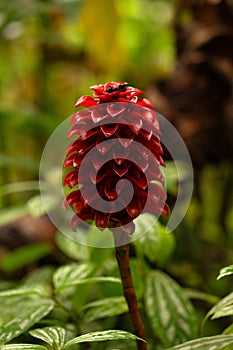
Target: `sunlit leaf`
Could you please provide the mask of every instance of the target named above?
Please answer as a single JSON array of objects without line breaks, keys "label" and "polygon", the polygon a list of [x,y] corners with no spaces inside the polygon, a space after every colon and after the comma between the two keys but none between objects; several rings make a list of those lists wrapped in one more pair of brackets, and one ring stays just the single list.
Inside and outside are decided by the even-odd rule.
[{"label": "sunlit leaf", "polygon": [[17,350],[15,349],[20,350],[47,350],[44,346],[31,344],[8,344],[10,345],[5,345],[0,348],[2,350]]},{"label": "sunlit leaf", "polygon": [[88,277],[89,275],[93,273],[94,270],[92,265],[83,263],[84,264],[70,264],[72,265],[63,266],[60,268],[55,272],[53,280],[54,280],[55,292],[57,293],[61,291],[66,288],[79,285],[80,284],[93,283],[104,282],[121,283],[121,280],[119,278],[111,277]]},{"label": "sunlit leaf", "polygon": [[231,293],[219,301],[208,313],[206,317],[206,319],[211,316],[211,319],[215,319],[226,316],[230,316],[233,315],[233,292]]},{"label": "sunlit leaf", "polygon": [[197,324],[194,310],[184,290],[173,280],[167,275],[159,271],[155,271],[150,273],[147,279],[145,289],[145,301],[146,311],[151,325],[155,333],[161,340],[165,346],[169,346],[180,343],[195,338],[197,331]]},{"label": "sunlit leaf", "polygon": [[0,319],[0,344],[4,344],[8,342],[12,339],[18,336],[24,332],[48,314],[52,310],[54,306],[54,300],[44,298],[40,296],[34,295],[17,297],[12,296],[1,300],[1,311],[2,311]]},{"label": "sunlit leaf", "polygon": [[72,339],[66,343],[64,347],[65,349],[75,344],[87,342],[97,342],[101,341],[120,340],[142,340],[133,334],[125,331],[117,330],[108,330],[106,331],[101,331],[85,334],[76,338]]},{"label": "sunlit leaf", "polygon": [[119,315],[128,311],[128,307],[124,298],[125,297],[111,297],[109,298],[101,299],[91,303],[85,305],[85,309],[88,309],[84,315],[84,319],[86,322],[90,322],[99,319]]},{"label": "sunlit leaf", "polygon": [[39,295],[43,295],[44,294],[44,290],[43,286],[38,285],[30,288],[29,286],[23,286],[15,289],[11,289],[3,291],[0,292],[0,299],[14,296],[22,296],[35,294]]},{"label": "sunlit leaf", "polygon": [[88,277],[92,273],[94,268],[91,264],[83,263],[81,264],[72,264],[63,266],[56,270],[54,274],[53,279],[54,287],[57,289],[74,285],[75,281],[79,281]]},{"label": "sunlit leaf", "polygon": [[226,267],[225,267],[221,269],[217,278],[217,280],[218,280],[226,276],[233,274],[233,265],[231,265]]},{"label": "sunlit leaf", "polygon": [[226,336],[221,335],[217,336],[207,337],[197,339],[172,347],[166,350],[224,350],[228,350],[227,346],[233,344],[233,336]]},{"label": "sunlit leaf", "polygon": [[30,331],[30,333],[32,336],[44,341],[45,342],[50,345],[53,349],[58,350],[62,350],[65,342],[65,338],[66,332],[64,328],[58,327],[48,327],[44,328],[40,328]]},{"label": "sunlit leaf", "polygon": [[97,283],[101,283],[108,282],[121,284],[121,279],[113,277],[91,277],[89,278],[76,280],[65,285],[61,286],[60,287],[55,289],[55,293],[57,293],[63,290],[64,289],[74,286],[76,286],[82,284]]}]

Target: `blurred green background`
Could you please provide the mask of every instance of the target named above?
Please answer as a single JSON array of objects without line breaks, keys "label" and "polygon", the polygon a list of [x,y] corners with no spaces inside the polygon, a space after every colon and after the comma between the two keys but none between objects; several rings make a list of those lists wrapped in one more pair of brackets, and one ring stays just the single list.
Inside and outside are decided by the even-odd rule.
[{"label": "blurred green background", "polygon": [[[90,93],[89,86],[113,80],[127,82],[144,90],[159,111],[171,120],[184,138],[190,151],[194,166],[195,186],[192,202],[186,216],[174,234],[175,244],[158,263],[182,285],[219,296],[225,296],[232,288],[231,279],[216,280],[220,267],[232,264],[233,259],[232,122],[232,96],[230,92],[232,87],[232,40],[228,26],[233,26],[229,19],[232,8],[229,1],[192,1],[188,2],[175,0],[34,0],[1,0],[0,7],[0,226],[0,257],[4,263],[0,263],[1,275],[6,279],[10,277],[19,278],[23,272],[17,271],[27,263],[9,265],[6,260],[14,249],[29,243],[44,242],[53,247],[55,230],[38,209],[38,172],[41,154],[49,136],[58,125],[75,111],[73,106],[79,96]],[[36,250],[38,254],[28,258],[28,262],[43,258],[59,264],[60,255],[49,250],[52,257],[48,258],[48,248]],[[198,303],[201,315],[208,311],[209,305]],[[224,328],[224,321],[216,325],[217,330]],[[53,181],[52,173],[48,181]]]}]

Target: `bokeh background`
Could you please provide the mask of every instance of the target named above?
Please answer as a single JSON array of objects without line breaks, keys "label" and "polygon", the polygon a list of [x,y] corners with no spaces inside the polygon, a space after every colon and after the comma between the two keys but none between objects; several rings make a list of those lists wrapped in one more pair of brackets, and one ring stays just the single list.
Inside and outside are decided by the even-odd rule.
[{"label": "bokeh background", "polygon": [[[174,233],[173,243],[164,243],[162,257],[154,258],[153,264],[161,266],[182,285],[221,297],[232,290],[232,279],[215,280],[220,268],[233,263],[233,110],[232,93],[233,71],[233,6],[230,0],[91,0],[1,0],[0,5],[0,275],[3,286],[10,279],[19,279],[27,272],[43,264],[60,264],[63,258],[57,247],[56,229],[49,221],[41,205],[38,183],[38,172],[41,154],[49,136],[58,125],[75,111],[73,106],[79,96],[90,93],[89,86],[113,80],[127,82],[144,90],[159,112],[168,118],[177,128],[189,149],[194,166],[195,184],[192,202],[184,219]],[[225,326],[225,319],[210,323],[211,332],[220,332]],[[196,305],[202,317],[209,308],[208,303],[198,301]],[[49,168],[45,180],[51,187],[57,176]],[[170,188],[170,196],[175,197],[176,184]]]}]

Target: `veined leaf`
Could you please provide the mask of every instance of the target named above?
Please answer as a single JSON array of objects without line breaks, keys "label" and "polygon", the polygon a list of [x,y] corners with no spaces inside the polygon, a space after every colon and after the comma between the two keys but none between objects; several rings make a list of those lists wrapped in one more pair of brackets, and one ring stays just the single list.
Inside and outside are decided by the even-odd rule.
[{"label": "veined leaf", "polygon": [[84,263],[80,264],[72,264],[63,266],[56,270],[53,276],[53,282],[56,290],[66,288],[70,286],[75,285],[74,283],[90,276],[94,269],[92,265]]},{"label": "veined leaf", "polygon": [[62,286],[56,289],[55,290],[56,294],[57,293],[61,291],[66,288],[73,287],[71,286],[76,286],[80,284],[97,283],[104,282],[121,283],[121,279],[120,278],[112,277],[91,277],[89,278],[77,280],[74,281],[69,284]]},{"label": "veined leaf", "polygon": [[94,268],[89,264],[84,263],[82,264],[75,264],[64,266],[60,268],[55,272],[54,277],[55,292],[57,293],[61,291],[66,288],[67,288],[81,284],[90,283],[104,282],[121,283],[121,281],[119,278],[111,277],[92,277],[86,278],[93,272]]},{"label": "veined leaf", "polygon": [[85,309],[90,309],[84,314],[84,319],[86,322],[90,322],[99,319],[119,315],[128,311],[128,307],[124,298],[125,297],[111,297],[109,298],[101,299],[91,303],[85,305]]},{"label": "veined leaf", "polygon": [[232,292],[224,298],[219,301],[208,313],[205,319],[206,319],[211,316],[211,319],[216,319],[221,317],[233,315],[233,292]]},{"label": "veined leaf", "polygon": [[32,336],[42,340],[51,346],[53,349],[58,350],[62,350],[65,342],[65,338],[66,332],[64,328],[60,327],[45,327],[47,328],[36,329],[29,332]]},{"label": "veined leaf", "polygon": [[54,305],[54,301],[50,299],[47,299],[37,295],[26,295],[21,296],[13,296],[6,298],[2,298],[1,303],[1,311],[2,309],[0,324],[1,324],[0,331],[0,344],[5,344],[14,338],[18,336],[24,332],[44,317],[53,309]]},{"label": "veined leaf", "polygon": [[49,290],[52,283],[52,277],[55,268],[51,266],[43,266],[39,268],[38,268],[27,275],[23,280],[24,287],[32,287],[40,285],[47,286],[45,287]]},{"label": "veined leaf", "polygon": [[86,334],[80,336],[73,339],[72,339],[66,343],[64,347],[65,349],[71,346],[79,343],[90,342],[108,341],[113,340],[142,340],[142,339],[131,333],[125,331],[117,330],[106,330],[108,331],[103,331],[93,332]]},{"label": "veined leaf", "polygon": [[38,285],[33,286],[23,286],[18,288],[5,290],[0,292],[0,298],[4,298],[8,297],[19,296],[31,295],[35,294],[37,295],[46,296],[45,291],[45,289],[43,285]]},{"label": "veined leaf", "polygon": [[44,346],[31,344],[10,344],[8,345],[0,346],[0,350],[31,350],[47,350]]},{"label": "veined leaf", "polygon": [[217,278],[217,280],[218,280],[226,276],[233,274],[233,265],[231,265],[226,267],[225,267],[221,269]]},{"label": "veined leaf", "polygon": [[152,327],[156,334],[165,346],[170,346],[175,344],[179,344],[185,341],[195,338],[197,331],[197,324],[194,310],[184,290],[172,279],[164,273],[159,271],[155,271],[149,274],[146,284],[145,300],[146,312]]},{"label": "veined leaf", "polygon": [[193,340],[167,349],[168,350],[229,350],[231,349],[227,346],[233,344],[233,336],[228,336],[220,335],[218,336],[206,337]]}]

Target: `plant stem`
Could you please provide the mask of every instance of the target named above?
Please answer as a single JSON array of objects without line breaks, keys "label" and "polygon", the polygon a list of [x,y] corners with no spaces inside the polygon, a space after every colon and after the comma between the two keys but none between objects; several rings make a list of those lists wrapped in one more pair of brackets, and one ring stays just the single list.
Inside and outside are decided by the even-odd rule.
[{"label": "plant stem", "polygon": [[[130,315],[135,332],[138,337],[145,339],[145,334],[144,327],[139,310],[137,298],[134,287],[130,269],[129,250],[129,244],[127,243],[124,244],[124,240],[122,240],[122,236],[120,238],[118,232],[113,234],[115,242],[115,254],[118,264],[120,274],[123,286],[123,290],[126,301],[127,302]],[[146,350],[147,346],[145,342],[138,340],[137,343],[137,350]],[[124,231],[123,235],[127,235]]]}]

